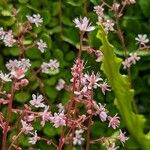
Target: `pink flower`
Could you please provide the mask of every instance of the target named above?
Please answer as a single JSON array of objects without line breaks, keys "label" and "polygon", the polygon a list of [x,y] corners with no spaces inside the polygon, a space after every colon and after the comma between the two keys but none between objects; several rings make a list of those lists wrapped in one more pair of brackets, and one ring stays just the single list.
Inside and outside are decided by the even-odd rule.
[{"label": "pink flower", "polygon": [[84,61],[79,59],[76,59],[74,64],[72,68],[71,69],[71,73],[73,77],[71,80],[71,82],[73,82],[75,78],[81,77],[80,76],[84,68]]},{"label": "pink flower", "polygon": [[101,85],[100,83],[100,87],[101,89],[103,94],[105,95],[105,92],[108,91],[112,91],[108,88],[111,86],[107,86],[109,85],[105,82],[104,81]]},{"label": "pink flower", "polygon": [[29,83],[30,82],[26,79],[22,79],[20,82],[22,87],[24,87],[28,85]]},{"label": "pink flower", "polygon": [[120,133],[118,137],[118,138],[121,142],[124,147],[124,144],[126,141],[127,140],[130,138],[125,136],[125,132],[123,133],[120,129]]},{"label": "pink flower", "polygon": [[84,76],[89,83],[88,84],[88,89],[90,89],[95,88],[95,89],[101,85],[97,82],[104,80],[99,76],[101,75],[97,73],[96,76],[93,71],[91,75],[87,74],[84,75]]},{"label": "pink flower", "polygon": [[112,10],[116,11],[114,12],[118,11],[118,10],[120,6],[120,4],[115,2],[114,4],[113,2]]},{"label": "pink flower", "polygon": [[40,138],[37,134],[37,131],[35,131],[33,135],[33,137],[29,137],[29,143],[34,144],[36,144],[37,141],[41,139]]},{"label": "pink flower", "polygon": [[103,17],[104,15],[103,11],[104,13],[104,8],[102,6],[98,5],[99,6],[95,6],[94,9],[94,10],[98,16]]},{"label": "pink flower", "polygon": [[122,62],[124,70],[125,69],[130,68],[131,64],[128,58],[126,59]]},{"label": "pink flower", "polygon": [[26,122],[22,120],[21,119],[22,126],[21,130],[26,134],[31,133],[29,132],[33,130],[33,129],[32,125],[27,123],[28,122]]},{"label": "pink flower", "polygon": [[109,20],[107,20],[104,22],[103,23],[104,27],[107,33],[109,31],[114,31],[114,27],[113,29],[114,25],[114,22],[113,21],[108,19]]},{"label": "pink flower", "polygon": [[42,95],[40,95],[36,94],[38,95],[32,94],[32,100],[30,100],[30,104],[37,108],[41,107],[45,107],[44,103],[42,102],[44,99]]},{"label": "pink flower", "polygon": [[126,58],[122,63],[124,67],[124,69],[129,68],[131,68],[129,67],[133,64],[137,64],[135,63],[140,60],[140,59],[139,55],[138,57],[136,53],[132,53],[131,52],[130,57]]},{"label": "pink flower", "polygon": [[44,42],[43,41],[41,38],[37,43],[38,49],[42,52],[40,53],[44,53],[46,48],[47,48],[47,44]]},{"label": "pink flower", "polygon": [[21,68],[14,70],[11,71],[11,75],[17,79],[20,79],[24,77],[25,75],[25,70],[24,70]]},{"label": "pink flower", "polygon": [[59,112],[61,113],[54,113],[54,116],[52,117],[50,117],[51,122],[55,124],[53,125],[56,129],[57,128],[61,126],[66,126],[66,122],[64,112]]},{"label": "pink flower", "polygon": [[108,115],[107,114],[105,111],[101,111],[99,115],[100,118],[102,122],[106,121]]},{"label": "pink flower", "polygon": [[42,119],[41,124],[43,128],[45,124],[45,122],[46,122],[50,120],[51,120],[52,114],[51,116],[51,112],[48,112],[49,108],[49,106],[45,106],[43,114],[42,112],[41,115]]},{"label": "pink flower", "polygon": [[79,28],[80,30],[81,31],[86,32],[84,31],[89,31],[87,32],[94,30],[95,28],[93,25],[92,27],[90,22],[89,24],[89,19],[86,18],[88,17],[80,18],[82,17],[78,18],[75,18],[73,22],[75,23],[75,27]]},{"label": "pink flower", "polygon": [[107,114],[108,112],[106,108],[105,110],[105,106],[101,105],[101,104],[100,102],[98,106],[97,104],[97,107],[99,111],[99,116],[102,122],[106,121],[108,115]]},{"label": "pink flower", "polygon": [[117,113],[114,117],[108,116],[109,123],[108,127],[113,127],[111,128],[116,129],[120,124],[120,117],[117,116]]}]

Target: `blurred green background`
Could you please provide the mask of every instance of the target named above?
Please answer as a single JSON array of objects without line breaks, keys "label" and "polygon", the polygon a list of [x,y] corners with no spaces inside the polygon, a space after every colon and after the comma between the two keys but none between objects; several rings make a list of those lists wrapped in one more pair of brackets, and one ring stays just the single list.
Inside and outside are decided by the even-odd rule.
[{"label": "blurred green background", "polygon": [[[55,87],[59,78],[63,78],[68,84],[71,76],[70,69],[78,52],[77,48],[79,47],[79,35],[78,30],[74,27],[73,18],[87,15],[93,23],[91,24],[96,25],[97,17],[93,11],[94,6],[100,3],[100,0],[0,0],[0,26],[7,30],[11,29],[17,33],[19,28],[15,25],[18,22],[22,23],[27,20],[25,16],[39,13],[43,19],[43,25],[37,28],[35,27],[31,30],[39,36],[37,37],[32,37],[27,35],[25,39],[25,43],[32,43],[33,41],[41,38],[47,43],[48,47],[45,53],[41,54],[36,48],[31,48],[26,51],[26,57],[31,60],[32,66],[35,70],[39,68],[42,62],[46,62],[55,57],[60,63],[60,69],[58,74],[50,75],[40,74],[39,77],[44,84],[44,93],[49,99],[48,103],[53,106],[61,102],[64,104],[69,100],[69,93],[65,91],[58,92]],[[122,18],[120,25],[124,32],[126,44],[129,52],[131,52],[137,49],[135,38],[138,34],[142,33],[147,34],[150,39],[150,0],[137,0],[136,4],[132,5],[125,9],[125,14]],[[132,83],[135,90],[135,101],[137,105],[138,112],[144,114],[147,119],[145,130],[146,133],[150,128],[150,94],[149,90],[150,86],[150,58],[147,52],[136,65],[131,68],[132,76]],[[14,107],[21,107],[31,99],[31,93],[43,93],[39,87],[39,83],[29,70],[27,77],[30,81],[30,85],[21,91],[20,91],[15,94]],[[19,49],[15,46],[10,48],[6,47],[0,42],[0,70],[6,71],[5,64],[9,59],[17,58],[19,54]],[[40,126],[40,120],[37,120],[34,124],[35,129],[38,130],[39,134],[45,137],[54,139],[57,143],[60,132],[60,129],[53,129],[52,125],[46,124],[43,130]],[[106,93],[105,97],[98,89],[95,93],[95,100],[98,102],[106,103],[109,111],[113,116],[117,111],[113,102],[114,98],[113,92]],[[114,130],[108,129],[107,124],[103,123],[96,119],[92,129],[91,137],[96,138],[113,134]],[[98,72],[100,64],[95,62],[95,57],[91,56],[84,51],[83,57],[87,62],[88,70]],[[89,42],[87,42],[85,38],[84,46],[90,46],[95,49],[98,49],[101,43],[96,37],[97,29],[88,35]],[[110,41],[116,48],[116,54],[123,58],[124,53],[118,39],[115,34],[111,33],[109,36]],[[140,149],[138,145],[131,136],[123,148],[118,149],[136,150]],[[43,150],[53,150],[53,147],[47,146],[45,142],[39,141],[34,147]],[[30,147],[25,136],[21,136],[19,143],[25,148]],[[103,149],[103,147],[99,144],[91,145],[91,150]],[[7,84],[5,87],[6,92],[10,90],[11,85]],[[15,114],[13,114],[12,123],[19,117]],[[1,112],[6,113],[6,108],[0,106]],[[13,16],[13,10],[16,9],[17,13],[16,17]],[[84,144],[83,147],[74,147],[74,150],[79,149],[84,149]],[[10,133],[9,138],[11,138],[15,133],[15,131]],[[105,13],[109,16],[113,15],[109,12]],[[112,3],[112,0],[105,0],[109,3]],[[121,127],[125,128],[122,120]],[[136,133],[136,126],[135,131]]]}]

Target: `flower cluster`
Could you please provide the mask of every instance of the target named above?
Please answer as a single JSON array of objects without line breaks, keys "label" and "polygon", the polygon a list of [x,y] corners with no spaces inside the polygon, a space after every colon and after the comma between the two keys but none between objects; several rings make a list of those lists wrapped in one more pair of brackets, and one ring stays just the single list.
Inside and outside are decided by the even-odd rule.
[{"label": "flower cluster", "polygon": [[113,20],[107,18],[104,14],[104,10],[103,6],[97,5],[99,6],[95,6],[94,9],[94,10],[98,16],[98,22],[99,20],[100,24],[101,22],[104,27],[106,32],[108,33],[110,31],[114,31],[114,26],[115,24]]},{"label": "flower cluster", "polygon": [[5,46],[8,47],[12,47],[16,42],[16,41],[13,34],[12,30],[7,31],[7,32],[2,29],[4,28],[0,27],[0,40],[2,40],[3,41]]},{"label": "flower cluster", "polygon": [[31,66],[30,61],[29,59],[24,59],[24,58],[20,60],[15,60],[17,59],[13,60],[8,60],[10,61],[6,63],[6,66],[8,70],[9,70],[11,75],[16,78],[19,79],[23,78],[24,77],[26,72],[29,68]]},{"label": "flower cluster", "polygon": [[131,53],[130,56],[131,57],[129,57],[122,62],[123,66],[124,69],[129,68],[130,68],[132,64],[136,64],[136,62],[140,60],[140,59],[139,55],[138,57],[136,53]]}]

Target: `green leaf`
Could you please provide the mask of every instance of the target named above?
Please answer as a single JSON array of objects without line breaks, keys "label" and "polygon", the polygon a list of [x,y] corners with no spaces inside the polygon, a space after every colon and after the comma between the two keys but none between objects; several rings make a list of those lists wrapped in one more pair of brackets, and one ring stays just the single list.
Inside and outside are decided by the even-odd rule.
[{"label": "green leaf", "polygon": [[9,51],[12,56],[18,56],[20,52],[19,48],[17,47],[11,47],[13,48],[9,48]]},{"label": "green leaf", "polygon": [[56,89],[48,86],[45,86],[44,89],[46,93],[50,99],[51,102],[53,102],[57,96],[57,92],[58,93]]},{"label": "green leaf", "polygon": [[139,0],[139,3],[144,15],[147,17],[149,17],[150,4],[150,0]]},{"label": "green leaf", "polygon": [[[97,38],[101,39],[102,45],[100,49],[102,50],[104,56],[102,61],[102,65],[101,68],[106,75],[116,98],[115,103],[120,112],[120,113],[127,128],[131,134],[136,140],[138,142],[142,149],[147,150],[149,149],[150,145],[150,140],[148,139],[147,138],[143,132],[144,127],[145,119],[143,115],[139,115],[134,113],[132,108],[132,104],[134,97],[134,90],[130,88],[131,85],[127,76],[120,74],[120,67],[122,60],[115,55],[114,51],[114,47],[109,43],[107,35],[104,30],[102,26],[100,24],[100,28],[97,34]],[[136,129],[136,133],[135,131]]]},{"label": "green leaf", "polygon": [[75,53],[72,51],[68,52],[65,56],[65,60],[68,61],[72,61],[75,57]]},{"label": "green leaf", "polygon": [[77,31],[73,28],[68,28],[70,29],[66,29],[64,30],[64,34],[62,35],[62,39],[67,42],[75,46],[77,46],[77,44],[79,41],[79,35]]},{"label": "green leaf", "polygon": [[61,3],[57,2],[53,2],[52,5],[52,15],[54,16],[58,15],[60,11]]},{"label": "green leaf", "polygon": [[28,2],[30,0],[17,0],[21,3],[24,4]]},{"label": "green leaf", "polygon": [[73,6],[78,6],[78,7],[82,5],[83,1],[79,0],[68,0],[67,3]]},{"label": "green leaf", "polygon": [[17,102],[23,103],[29,100],[30,96],[31,95],[27,92],[21,92],[21,91],[18,93],[16,93],[15,98]]},{"label": "green leaf", "polygon": [[43,130],[44,134],[50,137],[54,137],[56,134],[56,130],[54,130],[54,127],[53,129],[52,124],[48,123],[46,123]]},{"label": "green leaf", "polygon": [[56,77],[51,77],[51,78],[44,81],[47,85],[52,86],[56,84]]},{"label": "green leaf", "polygon": [[41,14],[41,16],[43,19],[43,24],[45,25],[49,24],[51,19],[51,15],[49,11],[47,10],[42,10],[40,14]]},{"label": "green leaf", "polygon": [[41,58],[41,54],[40,50],[39,50],[36,48],[31,48],[26,51],[26,56],[30,59],[40,59]]}]

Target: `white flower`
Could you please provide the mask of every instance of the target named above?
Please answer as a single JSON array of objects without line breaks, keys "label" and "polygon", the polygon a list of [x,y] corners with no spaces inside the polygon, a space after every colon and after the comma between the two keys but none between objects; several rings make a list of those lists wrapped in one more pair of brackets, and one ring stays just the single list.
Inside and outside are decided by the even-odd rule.
[{"label": "white flower", "polygon": [[42,95],[40,95],[36,94],[38,95],[32,94],[32,100],[30,100],[30,104],[37,108],[42,107],[42,108],[45,107],[44,103],[42,102],[44,99]]},{"label": "white flower", "polygon": [[82,17],[78,18],[75,18],[73,22],[75,23],[75,27],[79,28],[81,32],[82,31],[89,31],[87,32],[94,30],[95,28],[93,25],[92,27],[90,22],[89,24],[89,19],[86,18],[88,17],[80,18]]},{"label": "white flower", "polygon": [[13,45],[16,41],[14,38],[14,37],[11,30],[7,32],[5,32],[4,38],[3,36],[3,41],[5,45],[5,46],[10,47],[14,46]]},{"label": "white flower", "polygon": [[2,80],[3,81],[7,82],[12,81],[11,78],[10,74],[4,74],[1,70],[0,72],[0,77]]},{"label": "white flower", "polygon": [[81,145],[84,140],[85,140],[82,136],[82,135],[84,131],[81,129],[80,130],[76,130],[75,133],[75,137],[73,139],[73,144],[76,145]]},{"label": "white flower", "polygon": [[128,58],[131,64],[136,64],[136,62],[140,60],[140,57],[136,55],[138,54],[136,53],[130,53],[130,57]]},{"label": "white flower", "polygon": [[0,28],[0,40],[3,40],[4,38],[5,32],[1,26]]},{"label": "white flower", "polygon": [[65,87],[65,81],[63,79],[59,79],[58,84],[57,82],[56,88],[59,92],[60,91]]},{"label": "white flower", "polygon": [[28,21],[31,23],[36,25],[36,27],[40,26],[41,24],[42,22],[43,24],[43,18],[41,18],[40,14],[33,14],[33,16],[27,16]]},{"label": "white flower", "polygon": [[145,44],[149,42],[149,39],[148,39],[146,34],[138,34],[138,38],[137,36],[135,39],[137,42],[138,43],[141,45],[145,46]]},{"label": "white flower", "polygon": [[46,63],[44,62],[41,66],[42,72],[45,73],[49,73],[49,71],[53,71],[58,70],[60,65],[58,61],[55,59],[50,59],[48,63]]},{"label": "white flower", "polygon": [[47,44],[44,42],[43,41],[41,38],[37,43],[38,49],[42,52],[40,53],[44,53],[46,48],[47,48]]},{"label": "white flower", "polygon": [[37,134],[37,131],[35,131],[33,135],[33,137],[29,137],[29,143],[34,144],[36,144],[37,141],[41,139],[40,138]]},{"label": "white flower", "polygon": [[59,110],[59,114],[60,113],[65,111],[65,107],[61,104],[63,103],[59,103],[57,106]]}]

